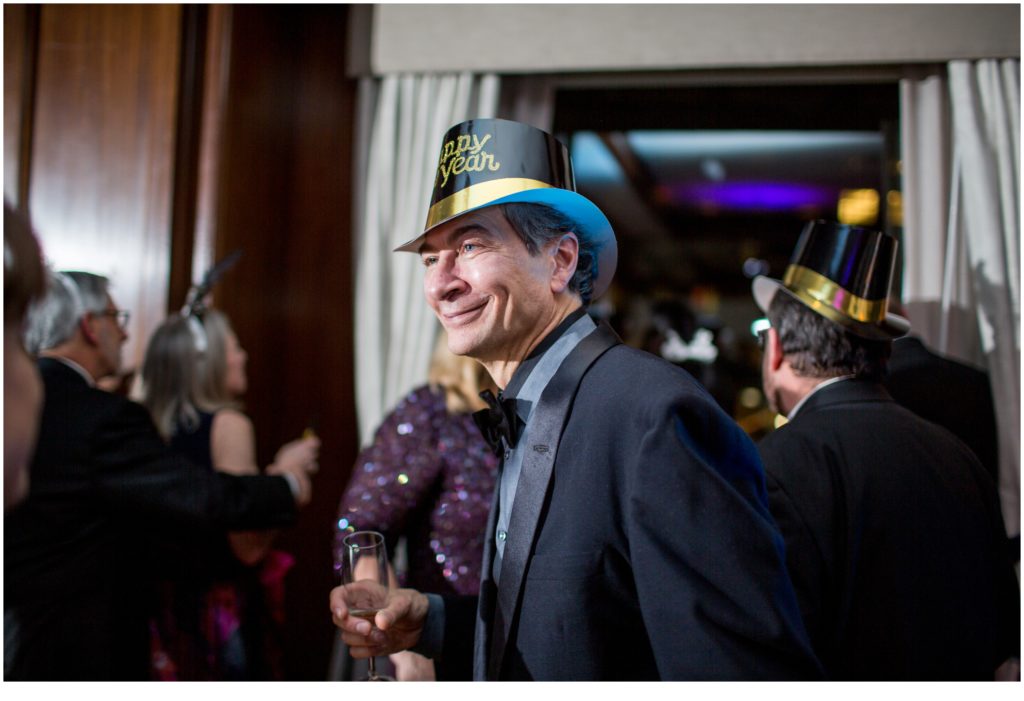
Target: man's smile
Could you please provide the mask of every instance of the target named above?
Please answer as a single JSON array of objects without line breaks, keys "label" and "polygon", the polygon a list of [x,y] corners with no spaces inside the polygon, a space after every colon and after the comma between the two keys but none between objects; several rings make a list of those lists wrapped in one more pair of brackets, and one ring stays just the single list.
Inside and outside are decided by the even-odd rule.
[{"label": "man's smile", "polygon": [[468,306],[442,311],[442,320],[446,326],[460,326],[475,320],[483,309],[487,304],[487,300],[482,301]]}]

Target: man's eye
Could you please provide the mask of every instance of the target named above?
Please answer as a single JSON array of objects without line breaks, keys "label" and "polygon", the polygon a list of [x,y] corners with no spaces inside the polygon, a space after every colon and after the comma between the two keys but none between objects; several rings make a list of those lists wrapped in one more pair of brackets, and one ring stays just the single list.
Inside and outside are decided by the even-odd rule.
[{"label": "man's eye", "polygon": [[463,252],[471,253],[478,248],[477,244],[473,243],[465,243],[462,247]]},{"label": "man's eye", "polygon": [[425,267],[430,267],[436,264],[438,260],[438,256],[425,256],[422,260]]}]

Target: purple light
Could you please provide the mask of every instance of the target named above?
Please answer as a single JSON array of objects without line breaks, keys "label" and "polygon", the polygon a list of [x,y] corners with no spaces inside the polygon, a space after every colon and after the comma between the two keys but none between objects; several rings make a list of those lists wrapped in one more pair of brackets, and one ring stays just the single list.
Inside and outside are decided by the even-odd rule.
[{"label": "purple light", "polygon": [[838,200],[838,191],[834,188],[821,186],[786,183],[750,181],[744,182],[704,183],[667,186],[664,193],[673,201],[701,208],[714,208],[757,211],[780,211],[810,208],[835,207]]}]

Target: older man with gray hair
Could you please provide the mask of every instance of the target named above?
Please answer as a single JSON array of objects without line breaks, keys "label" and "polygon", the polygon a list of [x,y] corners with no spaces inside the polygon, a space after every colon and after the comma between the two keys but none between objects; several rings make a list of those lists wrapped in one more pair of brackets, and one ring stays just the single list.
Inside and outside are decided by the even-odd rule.
[{"label": "older man with gray hair", "polygon": [[315,468],[319,442],[314,438],[284,448],[265,472],[270,476],[232,476],[199,467],[169,452],[143,406],[95,387],[97,381],[119,372],[128,314],[114,305],[107,278],[83,272],[55,273],[48,295],[29,312],[28,347],[38,353],[45,397],[28,498],[6,515],[4,543],[5,591],[4,632],[5,679],[12,680],[107,680],[146,679],[149,671],[148,595],[156,567],[174,567],[154,556],[164,542],[183,542],[231,531],[289,526],[311,495],[308,473]]}]

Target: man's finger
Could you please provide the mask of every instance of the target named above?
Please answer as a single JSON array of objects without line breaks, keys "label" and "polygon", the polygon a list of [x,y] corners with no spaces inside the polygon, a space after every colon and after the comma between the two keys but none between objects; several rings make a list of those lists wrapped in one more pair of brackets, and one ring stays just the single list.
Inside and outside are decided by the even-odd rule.
[{"label": "man's finger", "polygon": [[369,636],[342,629],[341,636],[342,641],[348,646],[353,649],[358,648],[374,651],[376,655],[381,655],[383,649],[386,644],[386,637],[380,631],[374,630]]},{"label": "man's finger", "polygon": [[329,605],[333,613],[338,614],[347,614],[347,607],[343,592],[343,588],[339,586],[332,589],[329,595]]},{"label": "man's finger", "polygon": [[336,626],[342,630],[343,634],[347,632],[361,636],[365,639],[374,629],[373,625],[369,622],[363,619],[350,616],[345,611],[333,610],[333,619]]},{"label": "man's finger", "polygon": [[380,630],[385,631],[391,628],[397,620],[400,620],[406,613],[408,609],[408,602],[401,598],[397,598],[390,603],[388,607],[379,611],[375,617],[375,624]]}]

